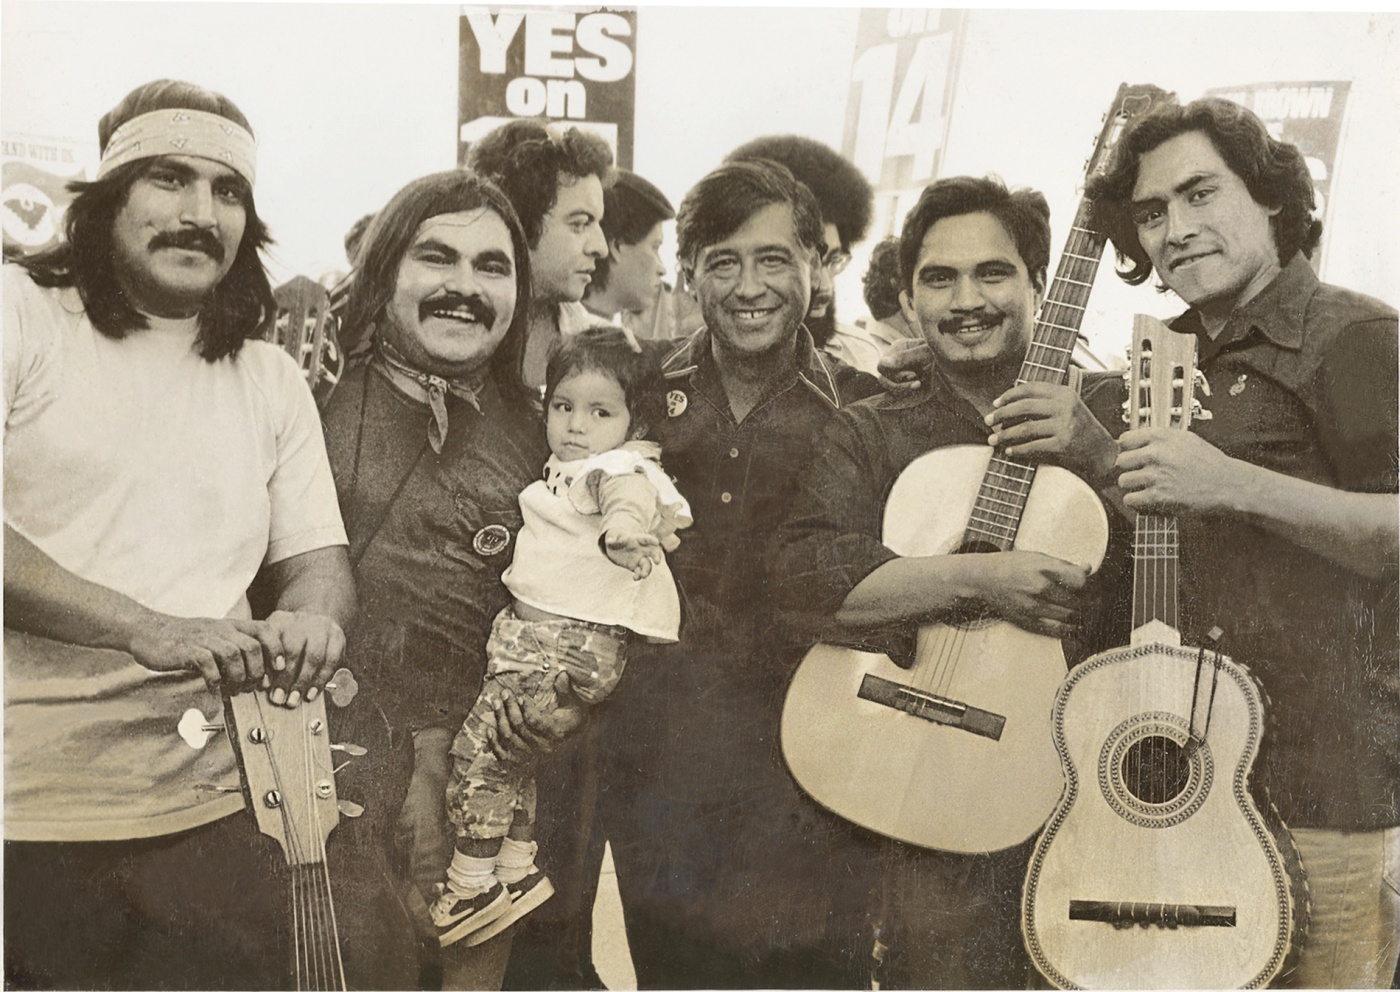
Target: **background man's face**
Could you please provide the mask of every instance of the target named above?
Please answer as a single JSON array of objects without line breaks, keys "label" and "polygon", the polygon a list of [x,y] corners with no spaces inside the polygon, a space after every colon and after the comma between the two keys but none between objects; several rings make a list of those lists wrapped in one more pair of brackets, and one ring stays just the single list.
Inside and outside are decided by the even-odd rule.
[{"label": "background man's face", "polygon": [[430,217],[421,224],[400,264],[382,333],[407,362],[420,370],[446,376],[459,375],[483,365],[496,350],[511,324],[517,302],[515,259],[509,228],[499,214],[484,207]]},{"label": "background man's face", "polygon": [[114,220],[113,239],[116,275],[135,308],[142,312],[161,317],[186,317],[194,314],[231,269],[245,230],[248,187],[243,178],[225,165],[203,158],[181,155],[160,157],[134,182]]},{"label": "background man's face", "polygon": [[538,243],[531,251],[532,294],[535,301],[556,303],[581,301],[589,284],[596,261],[607,253],[607,243],[599,222],[603,215],[604,202],[601,182],[597,176],[590,175],[580,178],[563,175],[554,207],[543,217]]},{"label": "background man's face", "polygon": [[703,313],[706,324],[718,346],[736,355],[765,353],[779,347],[790,347],[809,306],[812,268],[816,263],[816,251],[801,244],[797,236],[791,206],[783,202],[763,206],[729,237],[699,250],[690,282]]},{"label": "background man's face", "polygon": [[[831,270],[823,263],[815,267],[813,271],[811,299],[806,324],[818,345],[825,344],[835,333],[834,281]],[[825,251],[822,258],[842,251],[840,236],[835,224],[829,222],[824,225]]]},{"label": "background man's face", "polygon": [[1226,314],[1261,291],[1280,269],[1271,220],[1279,211],[1255,202],[1241,178],[1229,168],[1205,133],[1194,131],[1173,137],[1142,156],[1133,193],[1133,215],[1139,240],[1162,281],[1190,305]]},{"label": "background man's face", "polygon": [[925,232],[914,270],[912,292],[900,293],[903,313],[912,326],[919,327],[934,353],[935,365],[954,373],[1020,363],[1028,345],[1044,287],[1031,276],[1009,233],[998,219],[989,213],[981,212],[942,218]]},{"label": "background man's face", "polygon": [[622,311],[635,312],[644,311],[655,299],[665,272],[660,252],[663,239],[663,222],[659,222],[636,244],[612,243],[607,286]]}]

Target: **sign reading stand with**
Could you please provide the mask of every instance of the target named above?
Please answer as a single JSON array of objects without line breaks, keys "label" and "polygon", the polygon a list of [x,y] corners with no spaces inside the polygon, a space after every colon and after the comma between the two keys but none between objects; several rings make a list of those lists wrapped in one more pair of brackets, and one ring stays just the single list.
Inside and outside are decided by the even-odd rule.
[{"label": "sign reading stand with", "polygon": [[463,6],[460,21],[458,162],[464,164],[470,144],[504,122],[518,118],[541,118],[596,133],[611,145],[618,165],[630,169],[633,155],[635,100],[636,13],[632,10],[601,10]]}]

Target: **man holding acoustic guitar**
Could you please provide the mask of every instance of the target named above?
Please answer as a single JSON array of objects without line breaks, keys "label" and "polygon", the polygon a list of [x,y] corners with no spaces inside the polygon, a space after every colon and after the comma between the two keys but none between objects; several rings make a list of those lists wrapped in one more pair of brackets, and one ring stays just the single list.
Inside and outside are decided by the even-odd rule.
[{"label": "man holding acoustic guitar", "polygon": [[[259,703],[284,712],[317,701],[340,660],[355,602],[341,521],[313,398],[299,367],[277,346],[255,339],[277,309],[258,254],[270,238],[254,207],[255,143],[247,121],[230,100],[192,84],[163,80],[139,86],[100,121],[101,165],[70,206],[64,245],[5,270],[5,976],[7,987],[264,988],[288,986],[294,926],[287,913],[287,864],[246,811],[234,754],[223,731],[224,694],[265,687]],[[412,947],[407,921],[385,917],[351,949],[390,956],[390,934]],[[247,592],[261,568],[275,609],[254,621]]]},{"label": "man holding acoustic guitar", "polygon": [[1250,668],[1268,694],[1269,725],[1254,773],[1292,831],[1308,877],[1313,913],[1297,969],[1285,980],[1293,987],[1386,987],[1394,976],[1400,926],[1400,695],[1397,691],[1397,311],[1378,300],[1319,282],[1308,262],[1321,234],[1307,162],[1296,147],[1276,141],[1253,113],[1225,100],[1205,99],[1148,113],[1126,130],[1109,169],[1087,186],[1096,217],[1129,267],[1119,273],[1132,285],[1155,276],[1191,306],[1171,327],[1196,336],[1213,418],[1186,432],[1153,427],[1124,433],[1116,468],[1129,507],[1180,517],[1184,643],[1198,645],[1213,624],[1223,629],[1222,649]]},{"label": "man holding acoustic guitar", "polygon": [[[1111,492],[1115,444],[1104,423],[1118,423],[1121,390],[1114,376],[1085,380],[1084,398],[1062,383],[1074,332],[1061,311],[1072,303],[1057,279],[1042,321],[1035,324],[1046,290],[1050,232],[1048,205],[1037,191],[1010,191],[997,180],[956,177],[928,186],[904,224],[900,249],[905,317],[921,331],[935,358],[924,391],[882,396],[842,411],[817,445],[775,544],[770,563],[780,607],[808,613],[815,636],[879,655],[818,646],[795,679],[784,714],[783,749],[796,777],[826,806],[908,844],[889,844],[886,858],[883,986],[938,988],[1024,988],[1029,968],[1019,936],[1017,903],[1032,836],[1058,793],[1058,766],[1048,746],[1048,705],[1065,670],[1058,639],[1101,626],[1099,603],[1115,597],[1092,594],[1090,571],[1103,556],[1109,521],[1096,490]],[[923,753],[920,714],[978,742],[995,737],[1013,767],[985,772],[987,781],[961,800],[912,779],[902,763]],[[1000,523],[1016,489],[1040,469],[1020,520],[1021,542],[1048,552],[1013,550]],[[886,665],[820,687],[817,711],[802,711],[803,680],[841,679],[847,664],[836,652]],[[957,686],[960,675],[1002,671],[989,699],[980,702]],[[1022,817],[989,794],[1041,792],[1048,776],[1051,794]],[[937,805],[977,826],[966,832],[951,822],[941,838],[911,833],[941,818]],[[918,519],[891,523],[911,466],[922,472],[907,510]],[[1019,728],[1028,725],[1047,745],[1026,759],[1016,750]],[[838,724],[844,696],[874,711],[854,716],[849,733]],[[1024,721],[1001,696],[1008,691],[1038,698]],[[875,779],[870,795],[843,795],[842,785]],[[802,748],[834,741],[833,750],[808,761]],[[1004,781],[1019,765],[1033,769],[1027,783]],[[966,763],[966,757],[954,754],[930,758],[933,764]],[[946,547],[934,548],[939,527],[952,528]],[[1002,836],[1014,812],[1026,825]],[[883,737],[889,726],[912,737]],[[842,757],[863,766],[837,768]],[[994,811],[978,825],[980,806]],[[993,658],[1000,644],[1012,658]]]}]

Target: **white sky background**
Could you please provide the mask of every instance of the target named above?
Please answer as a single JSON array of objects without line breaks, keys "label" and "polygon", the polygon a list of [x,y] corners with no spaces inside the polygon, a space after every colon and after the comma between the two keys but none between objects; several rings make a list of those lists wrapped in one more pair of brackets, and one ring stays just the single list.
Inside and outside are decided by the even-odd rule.
[{"label": "white sky background", "polygon": [[[95,143],[96,120],[132,87],[159,76],[189,79],[227,94],[246,112],[260,140],[257,206],[278,240],[270,264],[276,281],[345,267],[340,239],[352,222],[417,175],[454,166],[457,101],[458,7],[450,4],[4,2],[0,4],[0,125],[7,131]],[[972,13],[942,174],[997,172],[1011,184],[1037,186],[1050,198],[1057,254],[1082,184],[1084,161],[1119,82],[1155,83],[1189,100],[1211,87],[1274,81],[1353,80],[1327,229],[1325,278],[1400,304],[1400,15],[1357,13],[983,10]],[[799,132],[840,148],[858,12],[853,8],[643,7],[638,17],[635,167],[678,202],[688,187],[739,143],[766,132]],[[1104,272],[1085,329],[1101,356],[1122,352],[1133,309],[1170,315],[1181,305],[1145,290],[1124,287]],[[837,287],[842,318],[859,316],[861,255]]]}]

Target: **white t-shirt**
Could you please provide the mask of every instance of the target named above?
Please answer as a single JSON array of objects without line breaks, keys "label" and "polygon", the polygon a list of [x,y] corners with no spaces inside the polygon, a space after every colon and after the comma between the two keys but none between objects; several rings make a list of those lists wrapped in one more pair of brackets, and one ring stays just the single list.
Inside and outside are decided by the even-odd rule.
[{"label": "white t-shirt", "polygon": [[[38,288],[19,266],[5,265],[4,270],[4,521],[67,569],[163,613],[194,617],[249,616],[246,590],[262,564],[346,542],[315,405],[301,372],[285,351],[265,342],[247,341],[236,359],[207,362],[194,349],[195,322],[151,320],[152,326],[115,341],[94,330],[75,290]],[[24,840],[96,840],[156,836],[200,825],[242,808],[241,796],[196,790],[198,785],[237,785],[232,750],[220,733],[201,751],[189,748],[175,730],[183,711],[196,707],[213,723],[222,723],[221,699],[195,674],[150,672],[123,653],[62,645],[5,630],[5,837]]]}]

